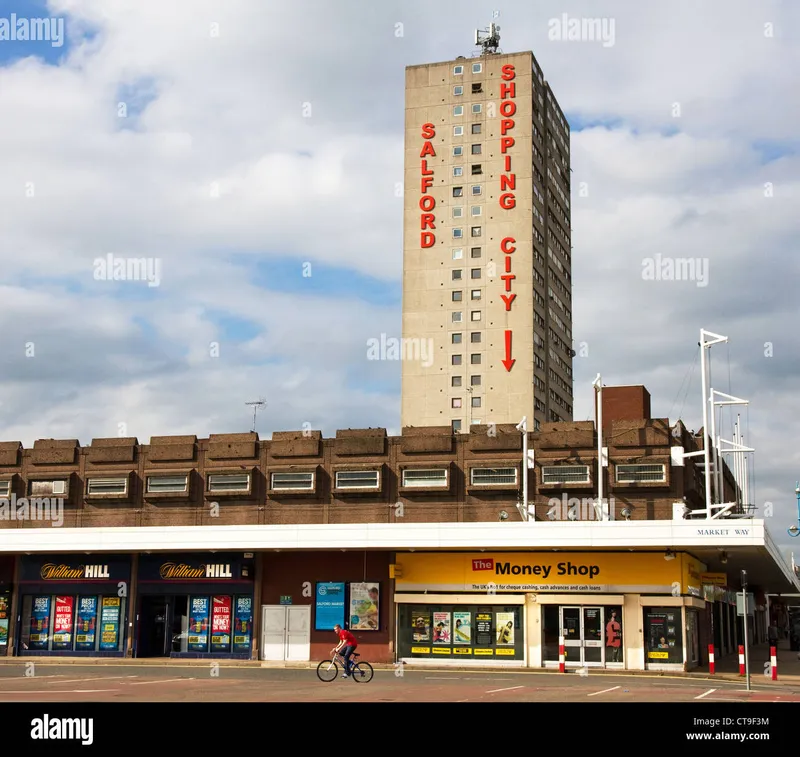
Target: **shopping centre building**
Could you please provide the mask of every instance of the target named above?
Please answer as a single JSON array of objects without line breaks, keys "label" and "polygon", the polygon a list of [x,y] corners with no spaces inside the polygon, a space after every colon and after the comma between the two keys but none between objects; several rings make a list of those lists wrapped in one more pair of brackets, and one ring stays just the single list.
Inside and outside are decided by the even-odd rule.
[{"label": "shopping centre building", "polygon": [[[718,656],[734,653],[744,630],[735,607],[741,569],[746,570],[754,612],[748,619],[752,639],[765,639],[770,596],[798,593],[800,586],[755,511],[740,506],[713,520],[702,514],[705,482],[693,457],[703,440],[677,423],[649,418],[649,396],[643,387],[605,387],[603,401],[603,507],[595,507],[598,437],[594,422],[542,424],[540,431],[522,433],[512,425],[473,426],[469,435],[449,428],[408,428],[395,438],[382,429],[341,430],[331,439],[313,431],[275,433],[270,441],[252,434],[158,437],[143,445],[135,439],[96,439],[86,448],[74,440],[39,440],[28,450],[17,442],[0,443],[0,576],[0,654],[24,657],[173,657],[256,659],[278,662],[322,659],[331,647],[335,622],[352,628],[366,660],[421,665],[501,665],[542,668],[558,665],[559,639],[564,638],[567,666],[680,669],[706,664],[708,643],[715,643]],[[726,468],[724,497],[736,496],[736,483]],[[521,506],[526,477],[529,509]]]}]

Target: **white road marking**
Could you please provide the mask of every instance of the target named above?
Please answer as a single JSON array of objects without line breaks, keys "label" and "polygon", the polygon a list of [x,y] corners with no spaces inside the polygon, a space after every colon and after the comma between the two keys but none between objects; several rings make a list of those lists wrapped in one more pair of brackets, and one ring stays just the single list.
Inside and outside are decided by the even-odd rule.
[{"label": "white road marking", "polygon": [[174,679],[155,679],[148,681],[133,682],[129,685],[140,685],[157,684],[171,682],[184,681],[188,681],[195,680],[195,678],[178,678]]},{"label": "white road marking", "polygon": [[702,699],[704,698],[715,691],[717,690],[715,689],[710,689],[704,693],[694,698],[697,699]]},{"label": "white road marking", "polygon": [[526,688],[523,686],[516,686],[514,687],[505,688],[494,690],[488,691],[485,693],[494,693],[519,689]]},{"label": "white road marking", "polygon": [[589,694],[586,696],[594,696],[612,691],[620,688],[620,686],[617,686]]},{"label": "white road marking", "polygon": [[490,679],[474,678],[467,677],[462,680],[488,680],[503,681],[507,681],[512,680],[514,679],[500,678],[488,678]]},{"label": "white road marking", "polygon": [[29,694],[60,695],[66,693],[88,693],[111,692],[119,691],[117,689],[99,690],[77,690],[55,691],[51,689],[49,690],[44,690],[38,691],[34,690],[14,691],[4,691],[0,692],[0,696],[8,694]]},{"label": "white road marking", "polygon": [[460,678],[456,677],[426,677],[425,680],[461,680]]},{"label": "white road marking", "polygon": [[62,674],[58,675],[38,675],[32,676],[10,677],[0,677],[0,681],[13,680],[38,680],[55,678],[59,678],[64,676],[66,674]]},{"label": "white road marking", "polygon": [[112,680],[118,680],[128,678],[134,678],[139,676],[112,676],[110,677],[85,678],[61,680],[55,681],[53,683],[63,683],[80,682],[89,681]]}]

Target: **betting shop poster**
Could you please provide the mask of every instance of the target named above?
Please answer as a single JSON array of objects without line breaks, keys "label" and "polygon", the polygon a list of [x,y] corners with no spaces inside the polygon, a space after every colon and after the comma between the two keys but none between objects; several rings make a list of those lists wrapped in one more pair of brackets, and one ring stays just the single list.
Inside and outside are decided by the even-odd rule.
[{"label": "betting shop poster", "polygon": [[121,599],[117,597],[105,597],[102,599],[101,620],[101,632],[100,649],[106,651],[118,651],[119,647],[120,616],[121,612]]},{"label": "betting shop poster", "polygon": [[77,650],[94,650],[96,638],[97,602],[97,597],[80,597],[78,603],[78,610],[76,632],[76,643],[75,645]]},{"label": "betting shop poster", "polygon": [[249,597],[237,597],[236,604],[235,623],[233,643],[233,652],[249,652],[252,627],[252,599]]},{"label": "betting shop poster", "polygon": [[31,612],[29,645],[31,650],[43,649],[47,649],[49,632],[51,599],[49,596],[37,596],[33,598]]},{"label": "betting shop poster", "polygon": [[9,599],[8,595],[0,594],[0,646],[7,645],[8,641],[9,611]]},{"label": "betting shop poster", "polygon": [[57,596],[55,604],[55,614],[53,634],[53,649],[66,649],[71,648],[72,644],[73,615],[74,605],[74,597],[70,596]]},{"label": "betting shop poster", "polygon": [[231,620],[232,600],[232,596],[214,596],[212,600],[211,651],[224,652],[230,651],[231,639]]},{"label": "betting shop poster", "polygon": [[197,651],[204,652],[208,650],[209,597],[190,597],[190,614],[188,638],[188,649],[192,651]]}]

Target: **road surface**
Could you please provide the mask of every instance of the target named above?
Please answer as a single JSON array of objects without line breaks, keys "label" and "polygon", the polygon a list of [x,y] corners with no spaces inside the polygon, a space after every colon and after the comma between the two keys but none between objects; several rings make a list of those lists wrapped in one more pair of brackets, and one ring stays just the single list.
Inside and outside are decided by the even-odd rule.
[{"label": "road surface", "polygon": [[377,670],[370,683],[338,679],[326,684],[317,678],[315,670],[246,668],[215,666],[101,666],[23,664],[0,666],[0,702],[384,702],[768,702],[800,702],[800,688],[761,684],[754,676],[752,690],[747,692],[743,681],[713,681],[682,678],[613,675],[607,674],[587,675],[534,672],[427,671],[423,670]]}]

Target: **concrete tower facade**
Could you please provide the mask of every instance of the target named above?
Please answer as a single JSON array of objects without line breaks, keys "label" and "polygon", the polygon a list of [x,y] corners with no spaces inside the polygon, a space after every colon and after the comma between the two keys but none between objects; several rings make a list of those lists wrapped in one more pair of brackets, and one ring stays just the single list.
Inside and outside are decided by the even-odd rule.
[{"label": "concrete tower facade", "polygon": [[532,431],[543,422],[573,420],[569,127],[531,51],[513,54],[492,54],[406,68],[404,222],[403,336],[406,353],[402,366],[402,426],[451,426],[456,431],[468,431],[470,425],[517,422],[526,415]]}]

